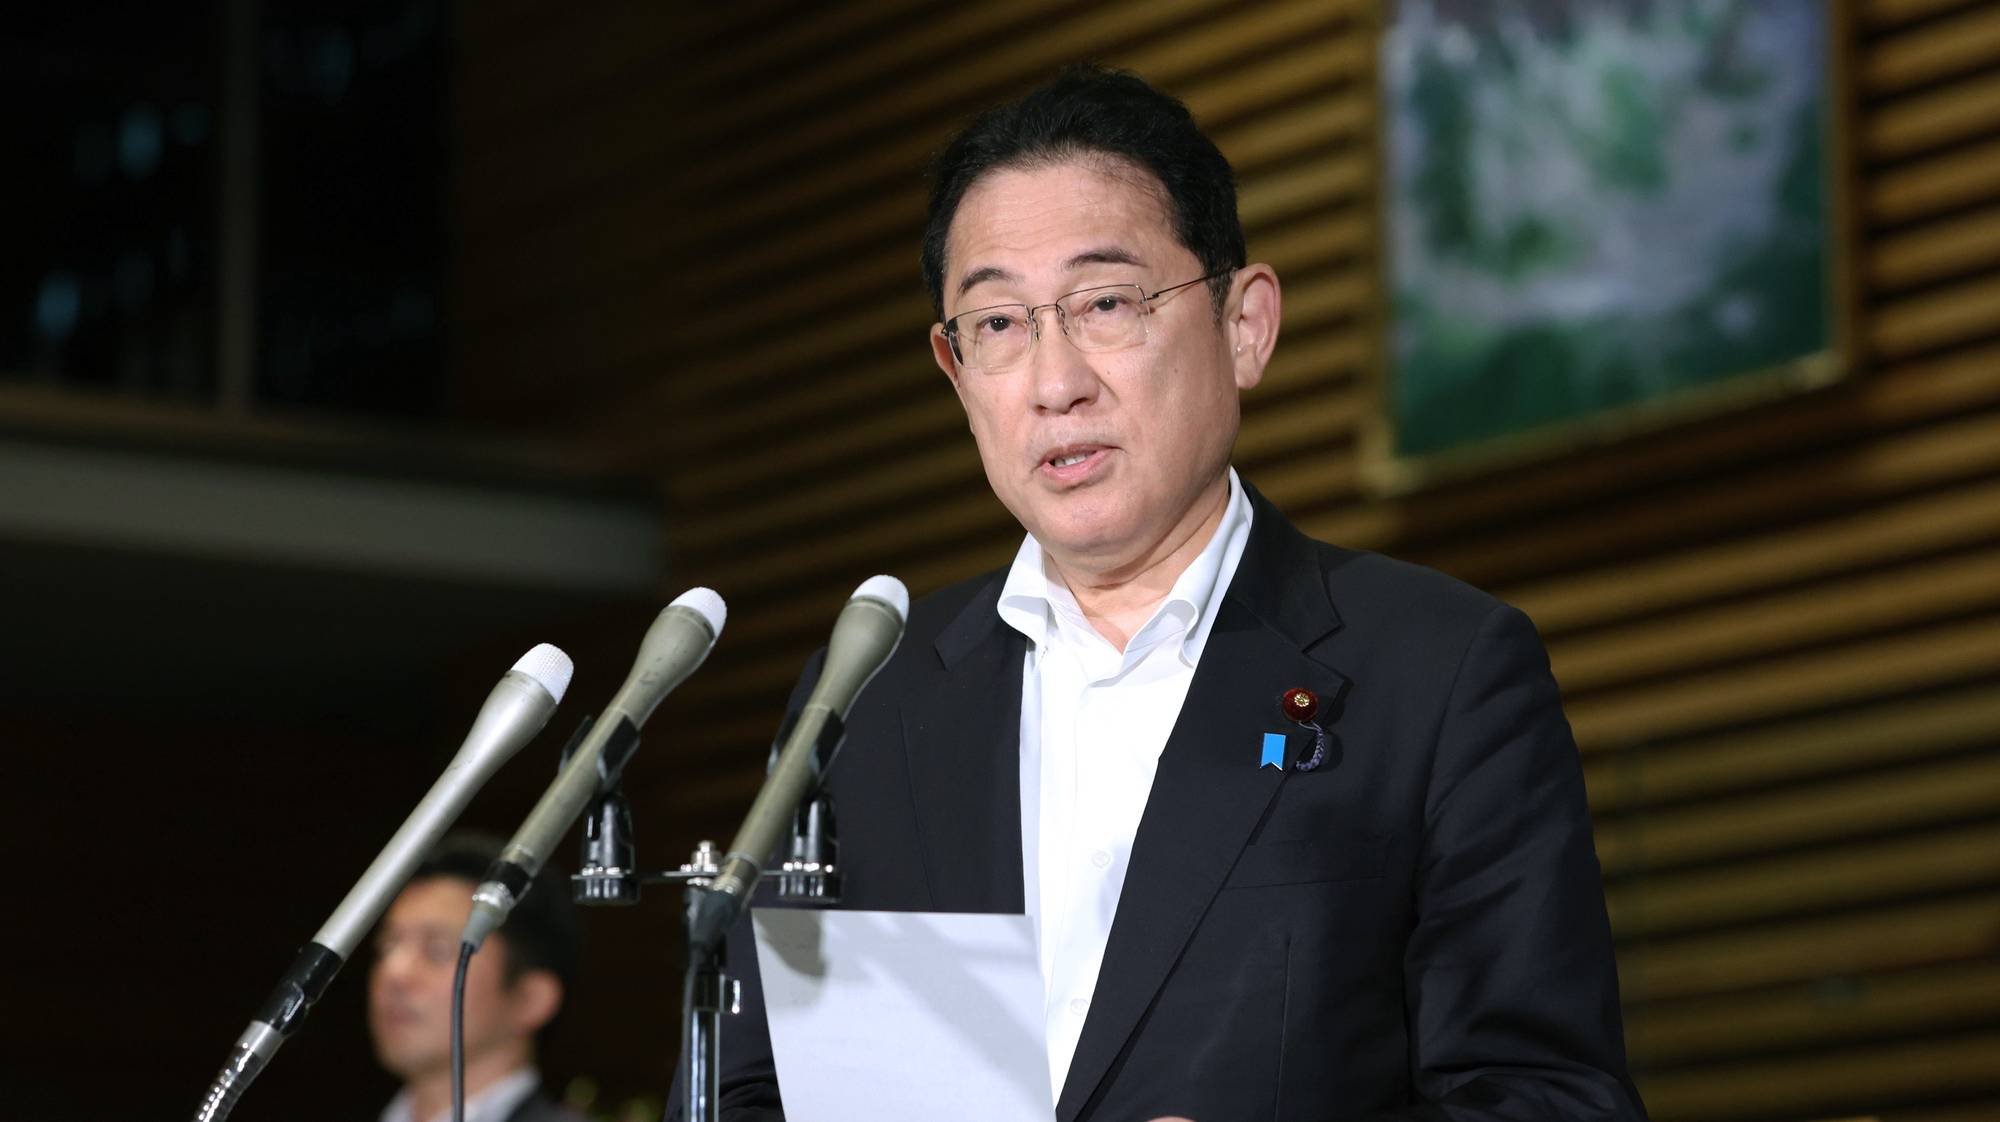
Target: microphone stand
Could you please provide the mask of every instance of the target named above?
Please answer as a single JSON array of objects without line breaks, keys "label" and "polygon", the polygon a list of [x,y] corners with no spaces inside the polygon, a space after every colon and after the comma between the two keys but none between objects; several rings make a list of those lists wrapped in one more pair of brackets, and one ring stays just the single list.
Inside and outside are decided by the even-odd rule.
[{"label": "microphone stand", "polygon": [[[642,872],[635,869],[631,813],[614,775],[585,812],[584,858],[572,884],[576,902],[589,906],[629,906],[637,903],[643,885],[681,884],[684,896],[684,935],[719,869],[721,854],[712,840],[701,840],[687,862],[677,869]],[[720,1016],[740,1012],[740,983],[726,973],[726,943],[705,954],[687,937],[682,1022],[684,1044],[680,1064],[685,1122],[719,1122]],[[833,801],[823,784],[816,784],[813,795],[796,811],[793,833],[785,858],[775,871],[778,899],[813,906],[837,905],[841,892]],[[841,737],[840,721],[832,721],[822,738],[819,761],[829,760]],[[775,742],[784,744],[790,721]]]},{"label": "microphone stand", "polygon": [[[726,972],[726,942],[707,953],[696,947],[689,931],[683,1017],[686,1045],[682,1069],[684,1122],[717,1122],[719,1115],[720,1015],[740,1013],[740,984]],[[799,810],[787,857],[777,869],[778,899],[821,907],[839,903],[841,878],[835,859],[837,849],[831,796],[823,790]],[[700,901],[716,874],[718,853],[712,841],[703,840],[679,872],[657,875],[686,882],[685,933],[699,910]]]},{"label": "microphone stand", "polygon": [[712,841],[701,841],[685,869],[697,874],[687,880],[684,893],[684,937],[686,960],[683,999],[683,1050],[681,1060],[683,1122],[715,1122],[719,1117],[720,1018],[723,1012],[740,1013],[740,985],[725,973],[726,955],[722,946],[704,955],[688,936],[701,898],[717,872],[718,854]]}]

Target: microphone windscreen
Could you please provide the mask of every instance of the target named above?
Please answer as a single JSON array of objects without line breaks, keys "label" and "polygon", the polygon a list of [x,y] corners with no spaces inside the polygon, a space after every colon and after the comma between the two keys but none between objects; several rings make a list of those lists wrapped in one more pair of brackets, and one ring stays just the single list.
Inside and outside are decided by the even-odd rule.
[{"label": "microphone windscreen", "polygon": [[726,607],[722,598],[714,590],[704,587],[695,587],[684,592],[670,603],[669,607],[685,607],[698,613],[707,623],[712,633],[719,636],[726,620]]},{"label": "microphone windscreen", "polygon": [[573,675],[573,661],[563,651],[551,644],[541,643],[532,648],[513,665],[510,671],[523,673],[538,683],[558,702],[562,700]]},{"label": "microphone windscreen", "polygon": [[906,586],[899,579],[888,575],[877,575],[869,578],[856,588],[852,598],[866,597],[882,601],[892,608],[900,621],[908,618],[909,596]]}]

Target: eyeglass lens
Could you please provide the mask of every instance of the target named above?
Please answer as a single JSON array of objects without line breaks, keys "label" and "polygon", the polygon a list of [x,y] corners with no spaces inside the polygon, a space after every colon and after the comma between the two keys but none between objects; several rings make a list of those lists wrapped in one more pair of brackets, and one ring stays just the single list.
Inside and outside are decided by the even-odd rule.
[{"label": "eyeglass lens", "polygon": [[[1080,351],[1118,350],[1145,343],[1144,292],[1137,285],[1100,287],[1071,294],[1054,304],[1062,330]],[[955,331],[967,364],[989,370],[1007,367],[1022,360],[1029,353],[1039,329],[1030,317],[1039,310],[1016,304],[982,309],[954,317]]]}]

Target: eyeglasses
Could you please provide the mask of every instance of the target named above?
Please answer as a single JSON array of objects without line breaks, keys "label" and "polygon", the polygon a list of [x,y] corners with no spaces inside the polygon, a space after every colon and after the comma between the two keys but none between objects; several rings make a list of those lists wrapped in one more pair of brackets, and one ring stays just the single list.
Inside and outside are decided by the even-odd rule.
[{"label": "eyeglasses", "polygon": [[1080,352],[1106,352],[1142,346],[1148,339],[1146,321],[1160,297],[1234,272],[1223,270],[1147,294],[1140,285],[1113,285],[1089,288],[1066,294],[1053,303],[1033,306],[1018,303],[997,305],[961,313],[945,321],[944,330],[956,360],[965,367],[991,372],[1008,369],[1027,358],[1040,336],[1039,313],[1043,308],[1055,308],[1062,332]]}]

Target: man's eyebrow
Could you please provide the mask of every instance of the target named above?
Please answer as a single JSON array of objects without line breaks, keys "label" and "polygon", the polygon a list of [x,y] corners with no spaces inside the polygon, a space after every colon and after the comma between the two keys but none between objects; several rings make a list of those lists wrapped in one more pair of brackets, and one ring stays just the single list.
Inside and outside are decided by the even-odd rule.
[{"label": "man's eyebrow", "polygon": [[968,272],[957,287],[957,295],[962,296],[974,286],[991,281],[1006,281],[1017,282],[1020,278],[1008,270],[995,266],[985,266]]},{"label": "man's eyebrow", "polygon": [[[1064,264],[1065,271],[1074,271],[1083,266],[1093,264],[1114,264],[1140,266],[1146,264],[1135,254],[1117,246],[1105,246],[1091,249],[1068,258]],[[957,294],[961,296],[977,285],[991,281],[1019,282],[1019,276],[999,266],[984,266],[968,272],[957,287]]]},{"label": "man's eyebrow", "polygon": [[1072,271],[1086,264],[1115,264],[1143,266],[1144,262],[1136,255],[1127,250],[1114,246],[1107,246],[1089,250],[1071,257],[1065,262],[1065,269]]}]

